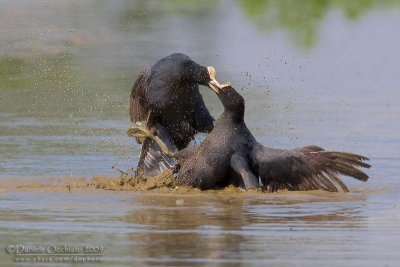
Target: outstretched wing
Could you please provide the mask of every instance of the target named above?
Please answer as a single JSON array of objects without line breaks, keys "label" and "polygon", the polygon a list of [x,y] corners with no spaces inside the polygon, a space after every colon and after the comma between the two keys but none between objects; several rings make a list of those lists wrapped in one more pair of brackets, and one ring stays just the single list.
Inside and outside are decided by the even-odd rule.
[{"label": "outstretched wing", "polygon": [[266,148],[259,144],[257,144],[252,152],[251,157],[254,167],[266,189],[271,192],[281,189],[296,190],[313,190],[320,189],[328,191],[337,192],[339,187],[344,191],[348,191],[346,185],[339,179],[338,175],[340,174],[352,177],[362,181],[367,181],[369,177],[363,172],[355,167],[360,167],[369,168],[372,166],[362,161],[370,160],[363,156],[351,153],[327,151],[317,146],[307,146],[291,150],[286,150]]},{"label": "outstretched wing", "polygon": [[130,97],[129,115],[131,121],[140,122],[138,121],[145,122],[149,115],[149,109],[145,105],[145,101],[147,97],[147,93],[149,85],[148,80],[150,76],[150,71],[151,70],[147,69],[140,73],[133,86]]}]

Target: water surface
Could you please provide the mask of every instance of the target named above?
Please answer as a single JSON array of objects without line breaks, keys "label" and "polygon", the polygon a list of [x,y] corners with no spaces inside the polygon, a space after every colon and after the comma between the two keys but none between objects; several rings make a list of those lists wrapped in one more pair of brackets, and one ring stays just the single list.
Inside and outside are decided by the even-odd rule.
[{"label": "water surface", "polygon": [[[104,260],[116,266],[137,264],[148,265],[241,264],[268,265],[395,265],[399,261],[400,229],[399,135],[400,131],[400,55],[399,51],[400,1],[304,1],[301,5],[294,1],[175,1],[70,1],[64,2],[0,1],[0,142],[0,247],[12,244],[59,244],[104,246]],[[246,98],[246,122],[259,141],[268,146],[286,148],[314,144],[330,149],[360,153],[371,158],[370,182],[362,183],[344,178],[350,188],[350,194],[336,194],[316,192],[248,195],[212,192],[185,194],[158,194],[80,190],[69,192],[14,189],[18,183],[50,184],[60,177],[89,178],[95,175],[112,176],[120,173],[115,169],[127,171],[136,164],[140,147],[126,136],[126,129],[131,125],[127,116],[128,96],[139,71],[174,51],[186,53],[199,63],[216,67],[219,82],[230,81]],[[201,88],[208,107],[216,118],[223,111],[218,99],[208,88]],[[1,251],[5,264],[12,264],[13,258]]]}]

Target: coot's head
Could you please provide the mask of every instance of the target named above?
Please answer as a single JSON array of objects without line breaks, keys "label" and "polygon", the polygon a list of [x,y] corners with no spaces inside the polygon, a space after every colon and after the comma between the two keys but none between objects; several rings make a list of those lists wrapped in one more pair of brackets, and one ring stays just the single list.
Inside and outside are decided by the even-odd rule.
[{"label": "coot's head", "polygon": [[200,84],[206,86],[207,86],[216,92],[217,89],[220,88],[220,85],[216,79],[216,71],[214,67],[210,66],[205,67],[198,64],[190,59],[189,59],[183,64],[182,65],[182,70],[183,75],[182,76],[183,80],[185,80],[190,83]]},{"label": "coot's head", "polygon": [[215,91],[222,103],[226,112],[230,113],[233,116],[234,120],[241,121],[245,120],[244,119],[245,102],[243,97],[232,87],[230,83],[224,83],[218,88]]},{"label": "coot's head", "polygon": [[[168,87],[169,86],[176,88],[187,88],[187,84],[188,85],[198,84],[207,86],[215,91],[221,86],[215,79],[216,73],[215,68],[210,66],[206,67],[199,65],[186,55],[181,53],[174,53],[162,59],[155,64],[152,68],[152,76],[157,83],[162,82],[166,83]],[[162,86],[162,84],[157,84],[158,87]]]}]

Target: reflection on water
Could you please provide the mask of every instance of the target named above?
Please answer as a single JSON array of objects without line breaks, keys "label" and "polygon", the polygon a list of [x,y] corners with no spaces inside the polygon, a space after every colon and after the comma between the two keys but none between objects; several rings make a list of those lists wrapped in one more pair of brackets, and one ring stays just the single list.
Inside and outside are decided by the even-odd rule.
[{"label": "reflection on water", "polygon": [[[398,215],[399,207],[390,211],[382,211],[377,214],[373,207],[378,198],[363,193],[336,194],[322,192],[237,195],[220,193],[176,194],[114,193],[99,191],[90,191],[63,193],[50,191],[45,195],[41,193],[12,193],[0,195],[3,204],[0,213],[0,235],[5,238],[0,239],[2,248],[8,244],[59,244],[105,246],[105,261],[116,266],[128,265],[140,263],[144,265],[188,265],[210,263],[242,264],[319,265],[328,262],[350,265],[393,263],[399,258],[394,249],[398,244]],[[11,261],[13,257],[5,256],[6,263]]]},{"label": "reflection on water", "polygon": [[[136,263],[147,265],[191,265],[209,262],[224,264],[324,265],[328,262],[343,265],[395,265],[400,259],[396,248],[400,245],[399,205],[400,189],[398,174],[400,144],[398,140],[400,111],[399,38],[400,16],[399,1],[362,0],[358,1],[255,1],[154,1],[88,1],[40,2],[31,0],[17,1],[0,1],[0,188],[0,247],[16,242],[24,244],[59,243],[104,245],[107,261],[115,266]],[[125,133],[130,124],[127,114],[129,92],[138,72],[164,56],[179,51],[189,55],[201,64],[216,66],[219,81],[231,81],[246,99],[246,122],[259,141],[272,147],[292,147],[316,143],[329,149],[352,151],[371,157],[373,168],[369,171],[370,181],[366,184],[346,179],[352,194],[333,194],[314,192],[299,194],[282,193],[261,195],[212,193],[173,195],[93,191],[73,192],[53,191],[43,193],[3,189],[2,185],[22,180],[26,183],[50,182],[61,176],[84,177],[119,174],[116,169],[129,170],[138,158],[139,148]],[[210,90],[202,87],[201,91],[212,114],[217,118],[222,109],[218,100]],[[9,263],[13,260],[9,255],[0,255]]]},{"label": "reflection on water", "polygon": [[[304,264],[310,261],[321,263],[325,260],[346,259],[350,262],[360,263],[360,255],[372,261],[379,260],[367,256],[364,245],[371,244],[370,237],[380,230],[369,226],[367,213],[364,208],[370,200],[361,194],[328,194],[320,192],[301,194],[240,195],[209,193],[182,195],[134,194],[98,192],[53,193],[49,192],[48,196],[36,193],[25,192],[22,199],[14,193],[0,196],[5,205],[1,212],[0,234],[7,234],[7,239],[0,242],[2,246],[8,242],[31,243],[34,238],[38,238],[45,244],[64,242],[105,246],[105,260],[114,264],[137,262],[144,264],[190,264],[210,262],[219,263],[266,263],[297,264],[295,258]],[[342,253],[346,250],[356,252],[343,257]],[[36,203],[35,207],[23,205],[28,201]],[[389,229],[395,226],[393,221]],[[372,244],[379,244],[376,239]]]},{"label": "reflection on water", "polygon": [[[206,196],[183,197],[184,203],[181,208],[176,209],[176,197],[168,198],[155,196],[150,200],[143,198],[143,204],[152,208],[135,212],[133,218],[141,225],[154,225],[158,227],[131,237],[133,242],[139,240],[143,245],[138,248],[131,247],[135,254],[151,261],[155,258],[162,258],[183,259],[188,262],[214,261],[231,263],[238,262],[261,262],[266,259],[274,259],[271,248],[277,249],[274,244],[274,240],[284,237],[304,239],[304,232],[299,235],[295,232],[307,230],[311,225],[314,230],[333,231],[343,228],[363,228],[363,216],[357,215],[358,207],[340,207],[340,203],[337,207],[334,199],[330,210],[323,210],[326,205],[325,201],[331,202],[330,197],[313,199],[313,196],[291,196],[266,198],[246,198],[227,196]],[[231,255],[226,259],[220,259],[221,253]],[[158,205],[158,201],[164,201],[166,205]],[[269,245],[264,242],[269,239]],[[289,252],[291,247],[285,247]],[[189,256],[194,259],[184,259]],[[323,223],[328,220],[328,224]],[[192,250],[195,245],[196,250]]]},{"label": "reflection on water", "polygon": [[251,1],[253,0],[238,0],[247,18],[254,22],[257,26],[264,30],[265,28],[269,31],[277,29],[284,29],[288,31],[294,41],[300,45],[308,47],[313,45],[316,40],[324,18],[328,15],[329,11],[336,10],[341,11],[349,20],[355,20],[367,13],[379,9],[387,9],[400,7],[400,1],[384,0],[357,0],[353,1],[339,0],[325,0],[321,1],[317,0],[310,0],[299,2],[295,0],[285,0],[281,1],[269,0]]}]

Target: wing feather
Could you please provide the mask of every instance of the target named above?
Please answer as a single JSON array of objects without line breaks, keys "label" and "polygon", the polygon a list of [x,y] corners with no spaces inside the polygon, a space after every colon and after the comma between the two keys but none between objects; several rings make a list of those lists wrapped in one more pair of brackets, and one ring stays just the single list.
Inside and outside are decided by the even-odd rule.
[{"label": "wing feather", "polygon": [[129,114],[131,122],[146,121],[149,115],[149,110],[146,106],[145,101],[147,97],[148,87],[149,87],[148,80],[150,76],[150,69],[146,69],[140,73],[136,81],[135,82],[131,92],[130,99]]},{"label": "wing feather", "polygon": [[338,192],[340,188],[347,192],[348,188],[338,176],[343,175],[349,176],[362,181],[367,181],[369,176],[355,167],[359,167],[370,168],[371,166],[365,162],[368,158],[360,155],[344,152],[326,151],[320,147],[314,146],[307,146],[291,150],[274,149],[265,147],[257,143],[251,154],[251,160],[256,171],[261,178],[261,180],[268,191],[274,192],[281,189],[296,190],[314,190],[319,189],[334,192]]}]

